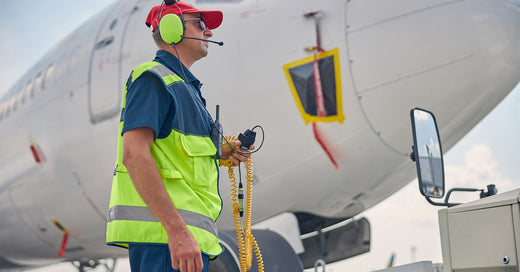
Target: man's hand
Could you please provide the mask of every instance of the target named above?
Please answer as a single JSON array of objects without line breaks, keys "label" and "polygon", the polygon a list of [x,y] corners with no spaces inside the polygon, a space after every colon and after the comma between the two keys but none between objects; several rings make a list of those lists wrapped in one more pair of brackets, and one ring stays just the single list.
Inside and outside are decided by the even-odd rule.
[{"label": "man's hand", "polygon": [[[251,156],[251,154],[242,154],[238,153],[231,148],[227,143],[224,143],[222,149],[222,160],[230,160],[232,161],[234,166],[236,166],[241,162],[246,162]],[[240,148],[241,142],[237,140],[235,141],[229,141],[230,144],[232,144],[234,148],[242,152],[248,152],[248,150],[245,150]],[[250,146],[250,150],[254,149],[254,145]]]},{"label": "man's hand", "polygon": [[178,230],[173,233],[168,235],[169,239],[169,248],[171,256],[172,264],[173,269],[178,270],[182,272],[200,272],[203,268],[203,264],[200,250],[197,242],[190,232],[185,228],[182,230]]}]

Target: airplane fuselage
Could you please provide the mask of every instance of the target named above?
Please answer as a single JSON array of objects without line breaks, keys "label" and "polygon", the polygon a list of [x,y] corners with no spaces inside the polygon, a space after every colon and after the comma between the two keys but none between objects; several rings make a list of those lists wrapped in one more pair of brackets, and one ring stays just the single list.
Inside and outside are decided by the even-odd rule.
[{"label": "airplane fuselage", "polygon": [[[284,212],[303,212],[326,217],[352,217],[382,201],[411,181],[416,175],[414,165],[408,158],[411,144],[409,110],[416,106],[435,112],[445,151],[454,145],[507,95],[519,80],[520,52],[517,47],[520,41],[520,4],[515,1],[416,1],[405,3],[398,1],[261,1],[245,0],[231,3],[195,3],[200,9],[219,9],[224,11],[224,22],[214,33],[214,39],[226,43],[222,48],[210,45],[208,57],[195,64],[191,70],[204,84],[202,91],[212,115],[218,103],[225,135],[235,135],[260,123],[265,131],[265,145],[254,157],[254,221],[258,222]],[[79,28],[28,71],[0,101],[0,266],[35,265],[62,260],[57,254],[63,234],[52,221],[57,220],[69,230],[70,236],[65,259],[72,260],[123,256],[125,251],[105,246],[105,224],[115,157],[122,89],[133,67],[153,59],[156,49],[150,30],[143,25],[148,11],[159,1],[145,0],[127,0],[115,3]],[[290,90],[282,67],[286,64],[313,55],[304,49],[317,44],[316,22],[304,14],[321,11],[320,28],[321,47],[325,50],[339,49],[341,94],[344,122],[317,123],[338,165],[337,170],[314,137],[311,125],[305,123]],[[218,228],[231,229],[229,185],[223,168],[220,184],[224,207]],[[39,164],[30,147],[43,159]]]}]

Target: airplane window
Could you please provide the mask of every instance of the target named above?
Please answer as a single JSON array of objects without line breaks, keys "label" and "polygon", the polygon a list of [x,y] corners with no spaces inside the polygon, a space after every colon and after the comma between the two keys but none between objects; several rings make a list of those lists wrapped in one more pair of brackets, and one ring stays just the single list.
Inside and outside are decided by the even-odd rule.
[{"label": "airplane window", "polygon": [[0,106],[0,120],[5,119],[7,116],[6,112],[7,110],[7,101],[4,101]]},{"label": "airplane window", "polygon": [[18,96],[19,97],[18,99],[22,105],[23,104],[25,103],[25,88],[24,87],[20,88],[20,90]]},{"label": "airplane window", "polygon": [[30,95],[30,88],[28,88],[28,85],[25,85],[22,89],[23,96],[22,101],[23,104],[25,101],[26,100],[28,100]]},{"label": "airplane window", "polygon": [[31,98],[32,97],[34,96],[34,92],[33,83],[34,82],[30,81],[26,84],[26,91],[24,92],[29,93],[30,93]]},{"label": "airplane window", "polygon": [[17,103],[21,104],[22,105],[23,105],[25,101],[24,97],[24,93],[23,90],[20,90],[18,94],[16,96]]},{"label": "airplane window", "polygon": [[76,46],[73,51],[77,53],[72,55],[69,59],[68,67],[70,67],[67,69],[73,69],[77,64],[81,56],[83,55],[80,47],[78,46]]},{"label": "airplane window", "polygon": [[16,101],[16,97],[12,97],[9,101],[9,107],[12,113],[13,112],[16,110],[17,106]]},{"label": "airplane window", "polygon": [[42,79],[41,88],[42,90],[45,89],[46,83],[48,86],[50,78],[54,75],[54,73],[55,69],[54,64],[50,64],[47,68],[44,75]]},{"label": "airplane window", "polygon": [[13,107],[12,112],[16,111],[18,107],[19,104],[18,95],[15,95],[12,99],[12,103]]},{"label": "airplane window", "polygon": [[40,73],[42,72],[38,73],[34,81],[34,87],[33,87],[36,91],[39,87],[41,90],[42,78],[42,73]]},{"label": "airplane window", "polygon": [[70,60],[73,59],[69,53],[70,52],[67,52],[58,59],[60,60],[56,63],[55,68],[52,75],[54,83],[55,82],[56,82],[63,78],[63,74],[64,76],[67,72],[68,66]]},{"label": "airplane window", "polygon": [[114,19],[111,24],[110,23],[109,29],[112,30],[114,29],[117,23],[117,19]]},{"label": "airplane window", "polygon": [[9,116],[13,111],[14,113],[13,104],[13,99],[9,99],[7,102],[6,108],[7,112],[7,115],[5,116]]},{"label": "airplane window", "polygon": [[4,101],[3,104],[2,114],[3,112],[3,118],[6,118],[8,115],[8,101]]}]

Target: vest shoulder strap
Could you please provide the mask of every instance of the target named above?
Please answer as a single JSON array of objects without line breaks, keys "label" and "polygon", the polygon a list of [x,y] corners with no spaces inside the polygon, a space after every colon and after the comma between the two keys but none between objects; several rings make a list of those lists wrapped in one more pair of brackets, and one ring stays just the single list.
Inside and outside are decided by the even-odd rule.
[{"label": "vest shoulder strap", "polygon": [[148,70],[152,72],[161,78],[165,85],[167,86],[176,82],[180,81],[184,82],[184,80],[175,73],[160,63],[155,61],[149,61],[151,62],[146,62],[136,67],[132,72],[131,80],[134,81],[143,73]]}]

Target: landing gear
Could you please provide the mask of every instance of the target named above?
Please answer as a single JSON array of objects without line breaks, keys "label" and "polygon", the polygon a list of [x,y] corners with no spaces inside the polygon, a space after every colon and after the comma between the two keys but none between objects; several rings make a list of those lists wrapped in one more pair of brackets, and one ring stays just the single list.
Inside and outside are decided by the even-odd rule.
[{"label": "landing gear", "polygon": [[99,260],[78,261],[71,262],[78,270],[78,272],[85,272],[98,267],[100,265],[105,267],[106,268],[106,272],[114,272],[115,264],[116,266],[116,261],[117,259],[113,258],[115,259]]},{"label": "landing gear", "polygon": [[[303,266],[300,259],[291,246],[282,236],[274,232],[266,230],[252,230],[263,256],[264,271],[272,271],[299,272],[303,271]],[[235,231],[219,231],[219,237],[226,250],[215,260],[210,262],[209,271],[214,272],[240,272],[238,248]],[[253,258],[252,272],[257,272],[256,255]]]}]

